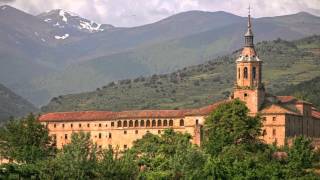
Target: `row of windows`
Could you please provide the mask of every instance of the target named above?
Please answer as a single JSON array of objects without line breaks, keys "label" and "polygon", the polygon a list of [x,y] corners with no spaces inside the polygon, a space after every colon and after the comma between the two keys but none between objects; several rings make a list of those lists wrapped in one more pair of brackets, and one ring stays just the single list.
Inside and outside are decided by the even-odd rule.
[{"label": "row of windows", "polygon": [[[117,127],[154,127],[169,126],[173,126],[173,120],[157,120],[159,121],[153,120],[149,120],[143,121],[145,120],[140,120],[140,122],[137,120],[134,121],[132,120],[128,121],[118,121],[117,123]],[[184,121],[182,118],[179,123],[180,126],[184,126]],[[114,122],[111,122],[111,127],[114,127]],[[82,126],[81,122],[80,124],[79,122],[78,127],[81,128]],[[54,124],[54,128],[58,127],[57,126],[57,124]],[[66,127],[65,126],[65,124],[62,124],[62,128]],[[73,128],[73,124],[70,124],[70,127]],[[90,125],[88,122],[87,127],[90,127]],[[97,125],[100,127],[102,127],[102,124]],[[105,126],[107,127],[107,123]]]},{"label": "row of windows", "polygon": [[[128,121],[118,121],[117,123],[117,127],[154,127],[169,126],[173,126],[173,120],[168,120],[170,121],[164,120],[157,120],[159,121],[153,120],[149,120],[143,121],[145,120],[140,120],[140,122],[137,120],[133,121],[131,119],[128,123]],[[184,126],[184,121],[185,120],[181,119],[179,124],[180,126]]]},{"label": "row of windows", "polygon": [[[276,116],[272,117],[272,121],[276,121],[276,117],[274,117]],[[263,121],[266,121],[268,119],[265,117],[263,117]]]},{"label": "row of windows", "polygon": [[[96,135],[95,138],[103,139],[102,138],[102,133],[99,133],[97,137]],[[105,137],[111,139],[112,138],[112,134],[110,133]],[[68,138],[68,134],[65,134],[64,139],[67,140]],[[56,140],[56,135],[54,134],[52,135],[54,140]],[[140,132],[137,130],[135,130],[135,134],[138,134]],[[158,130],[158,134],[161,134],[161,130]],[[124,134],[127,134],[127,132],[125,129]],[[149,133],[149,131],[146,132]]]},{"label": "row of windows", "polygon": [[[276,136],[276,129],[272,129],[272,135],[275,136]],[[267,135],[267,132],[264,128],[262,135],[265,136]]]}]

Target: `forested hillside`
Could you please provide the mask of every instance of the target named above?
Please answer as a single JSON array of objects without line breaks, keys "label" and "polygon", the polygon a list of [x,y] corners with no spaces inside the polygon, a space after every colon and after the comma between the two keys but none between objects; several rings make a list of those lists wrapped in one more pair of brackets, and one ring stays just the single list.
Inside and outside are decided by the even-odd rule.
[{"label": "forested hillside", "polygon": [[[170,74],[154,75],[150,77],[142,77],[134,79],[129,79],[111,83],[92,92],[55,97],[48,105],[42,108],[43,112],[58,111],[100,110],[110,110],[147,109],[171,109],[197,107],[209,104],[219,99],[226,98],[232,90],[234,83],[235,59],[240,50],[229,55],[217,58],[203,64],[195,66],[187,67]],[[282,91],[289,85],[293,85],[310,80],[320,75],[320,49],[320,36],[313,36],[292,42],[279,39],[274,41],[265,41],[257,44],[256,48],[260,57],[264,61],[263,72],[263,80],[269,92],[274,93]]]},{"label": "forested hillside", "polygon": [[36,108],[30,103],[21,97],[17,95],[7,88],[0,84],[0,124],[4,121],[9,119],[9,117],[13,116],[17,117],[18,116],[23,116],[31,112],[36,112],[39,110]]},{"label": "forested hillside", "polygon": [[289,94],[307,101],[313,103],[316,107],[320,109],[320,76],[317,77],[309,81],[306,81],[296,85],[293,85],[289,86],[284,90],[278,93],[281,95],[284,95]]}]

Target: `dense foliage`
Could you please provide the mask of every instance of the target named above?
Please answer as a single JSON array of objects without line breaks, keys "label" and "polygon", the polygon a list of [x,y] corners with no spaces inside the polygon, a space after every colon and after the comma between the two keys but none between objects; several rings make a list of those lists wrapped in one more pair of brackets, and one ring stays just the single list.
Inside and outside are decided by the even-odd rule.
[{"label": "dense foliage", "polygon": [[[45,112],[68,111],[91,110],[112,110],[116,111],[134,109],[164,109],[191,108],[203,106],[207,105],[217,100],[225,98],[232,92],[232,88],[235,76],[235,59],[240,50],[229,55],[220,57],[199,65],[184,68],[175,72],[169,74],[155,75],[148,77],[141,77],[133,79],[128,79],[110,83],[103,87],[99,88],[95,91],[84,93],[61,96],[53,98],[49,104],[41,109]],[[276,93],[283,90],[289,85],[295,85],[319,76],[320,72],[320,65],[319,61],[320,55],[320,36],[314,36],[296,41],[287,41],[279,39],[274,41],[265,41],[257,44],[256,46],[260,59],[264,61],[263,68],[263,80],[269,93]]]},{"label": "dense foliage", "polygon": [[297,85],[293,85],[289,86],[284,90],[278,93],[281,95],[287,95],[289,94],[312,103],[313,104],[317,107],[320,108],[320,76],[319,76],[311,80],[303,82]]},{"label": "dense foliage", "polygon": [[[53,154],[48,145],[49,140],[41,141],[46,143],[33,143],[33,148],[28,148],[28,143],[18,141],[15,137],[26,135],[24,130],[18,130],[22,123],[27,129],[43,133],[27,134],[30,142],[38,142],[40,134],[47,139],[49,133],[31,116],[21,121],[11,121],[1,129],[0,141],[8,146],[0,146],[1,154],[14,161],[0,166],[0,179],[119,179],[301,179],[320,179],[314,171],[320,157],[311,145],[311,140],[302,136],[296,138],[291,146],[280,147],[264,144],[259,138],[261,130],[261,118],[248,116],[248,110],[243,102],[235,101],[219,106],[206,120],[204,131],[205,140],[202,147],[191,144],[191,135],[167,129],[160,136],[148,133],[133,143],[133,147],[125,151],[120,152],[117,148],[113,149],[100,149],[90,140],[90,134],[79,132],[72,135],[71,142]],[[31,160],[25,160],[29,155],[33,155],[34,149],[40,149],[45,151],[36,151],[40,156]],[[21,147],[16,144],[21,142]],[[283,156],[276,155],[283,154]]]}]

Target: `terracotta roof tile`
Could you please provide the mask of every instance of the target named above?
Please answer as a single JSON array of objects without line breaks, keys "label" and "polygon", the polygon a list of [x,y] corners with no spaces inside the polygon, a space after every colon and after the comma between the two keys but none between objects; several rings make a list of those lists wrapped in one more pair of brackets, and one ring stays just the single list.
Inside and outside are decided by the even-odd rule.
[{"label": "terracotta roof tile", "polygon": [[177,118],[187,116],[204,115],[208,115],[218,106],[223,103],[227,102],[229,101],[221,101],[216,103],[215,103],[208,106],[197,109],[172,110],[144,110],[124,111],[120,112],[100,111],[93,111],[71,112],[60,112],[44,114],[39,117],[39,121],[45,122],[48,121],[72,121],[105,120],[121,119],[150,118]]},{"label": "terracotta roof tile", "polygon": [[265,114],[288,114],[299,115],[298,113],[291,111],[285,108],[280,106],[281,105],[272,104],[264,108],[260,111],[260,113]]},{"label": "terracotta roof tile", "polygon": [[294,96],[276,96],[279,101],[281,101],[281,103],[287,103],[292,101],[297,100]]},{"label": "terracotta roof tile", "polygon": [[312,113],[312,117],[314,117],[318,119],[320,119],[320,112],[319,111],[313,110]]}]

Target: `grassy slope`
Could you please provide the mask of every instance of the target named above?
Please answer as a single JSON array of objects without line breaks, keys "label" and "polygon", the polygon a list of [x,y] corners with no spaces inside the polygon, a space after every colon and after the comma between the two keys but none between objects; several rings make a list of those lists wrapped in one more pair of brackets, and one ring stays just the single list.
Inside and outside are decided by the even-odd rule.
[{"label": "grassy slope", "polygon": [[[117,83],[111,83],[104,87],[92,92],[62,96],[53,99],[48,106],[43,107],[43,111],[67,111],[90,110],[117,110],[154,108],[159,109],[168,109],[197,107],[205,105],[226,97],[232,90],[234,78],[235,62],[235,55],[240,52],[235,52],[234,54],[218,58],[203,64],[182,69],[170,74],[160,75],[144,78],[139,78],[132,80],[124,80]],[[263,78],[269,92],[277,92],[281,91],[290,84],[295,84],[312,79],[320,75],[320,66],[319,55],[314,47],[319,47],[320,36],[316,36],[292,42],[280,40],[258,43],[256,47],[261,59],[264,61]]]}]

